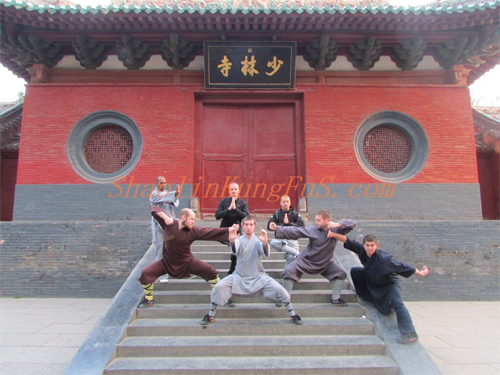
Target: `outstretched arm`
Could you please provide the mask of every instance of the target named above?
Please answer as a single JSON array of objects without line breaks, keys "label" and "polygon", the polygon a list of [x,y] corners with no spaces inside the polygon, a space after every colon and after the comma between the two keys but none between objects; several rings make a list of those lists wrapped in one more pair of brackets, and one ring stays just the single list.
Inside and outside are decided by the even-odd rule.
[{"label": "outstretched arm", "polygon": [[175,221],[169,216],[160,208],[156,206],[152,206],[151,209],[151,213],[154,218],[155,218],[162,228],[164,230],[165,226],[170,225]]},{"label": "outstretched arm", "polygon": [[328,236],[328,238],[334,238],[344,243],[347,242],[347,237],[341,234],[332,232],[333,231],[329,231]]},{"label": "outstretched arm", "polygon": [[415,275],[423,277],[427,276],[429,274],[429,270],[428,267],[424,266],[423,266],[422,270],[420,270],[416,269],[415,274]]}]

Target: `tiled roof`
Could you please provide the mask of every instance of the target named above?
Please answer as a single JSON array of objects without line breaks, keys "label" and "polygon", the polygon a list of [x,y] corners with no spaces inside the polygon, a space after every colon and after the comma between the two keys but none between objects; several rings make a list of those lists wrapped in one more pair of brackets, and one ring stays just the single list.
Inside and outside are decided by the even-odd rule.
[{"label": "tiled roof", "polygon": [[167,1],[163,5],[149,4],[112,5],[91,7],[78,5],[74,6],[66,5],[40,5],[23,1],[23,2],[0,0],[0,4],[18,9],[25,9],[33,12],[53,14],[104,14],[120,12],[141,14],[162,13],[173,14],[194,13],[203,14],[207,13],[224,15],[240,13],[245,14],[289,14],[293,13],[300,14],[304,13],[311,14],[380,14],[429,15],[433,14],[437,15],[481,11],[488,9],[495,9],[500,7],[500,0],[488,2],[478,2],[474,3],[464,2],[454,2],[434,3],[427,5],[405,7],[389,5],[332,5],[326,4],[320,5],[312,3],[304,4],[277,2],[266,7],[262,5],[255,7],[251,5],[245,7],[240,4],[235,8],[231,2],[212,3],[180,2]]},{"label": "tiled roof", "polygon": [[7,103],[0,103],[0,147],[2,151],[15,151],[19,149],[19,145],[21,126],[21,122],[23,107],[23,101],[17,101],[19,102]]},{"label": "tiled roof", "polygon": [[483,150],[493,150],[498,153],[500,153],[500,108],[496,107],[475,107],[473,110],[473,115],[476,143],[476,148]]}]

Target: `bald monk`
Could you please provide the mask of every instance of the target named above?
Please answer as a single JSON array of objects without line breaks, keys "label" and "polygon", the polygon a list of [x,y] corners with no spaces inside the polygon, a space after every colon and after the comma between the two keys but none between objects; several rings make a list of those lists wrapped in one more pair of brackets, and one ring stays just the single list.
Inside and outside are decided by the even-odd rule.
[{"label": "bald monk", "polygon": [[227,228],[206,228],[194,226],[195,214],[191,209],[185,208],[180,211],[178,220],[173,219],[169,216],[159,207],[152,206],[151,211],[152,215],[163,229],[164,238],[163,245],[163,258],[155,262],[144,268],[139,279],[145,291],[145,295],[143,301],[139,304],[139,308],[146,308],[153,305],[153,283],[160,275],[169,274],[171,278],[186,278],[192,275],[196,275],[201,277],[210,283],[212,287],[220,280],[218,272],[214,267],[207,263],[197,259],[192,255],[190,247],[193,242],[197,240],[216,241],[233,241],[237,238],[239,226],[237,225]]}]

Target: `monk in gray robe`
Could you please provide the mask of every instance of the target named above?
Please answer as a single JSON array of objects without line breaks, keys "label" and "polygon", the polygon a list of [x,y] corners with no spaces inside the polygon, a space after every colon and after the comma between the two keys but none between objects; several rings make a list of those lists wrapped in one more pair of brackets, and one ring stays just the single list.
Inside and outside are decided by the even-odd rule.
[{"label": "monk in gray robe", "polygon": [[[165,177],[159,175],[156,179],[156,185],[154,190],[149,197],[150,205],[151,207],[155,206],[160,208],[169,216],[173,219],[175,219],[175,215],[174,208],[179,206],[178,193],[179,195],[180,185],[177,185],[175,190],[166,190],[167,183]],[[157,261],[163,259],[163,229],[157,220],[151,215],[152,243],[155,249],[155,260]],[[168,282],[168,273],[158,278],[157,282]]]},{"label": "monk in gray robe", "polygon": [[286,266],[282,274],[285,289],[290,293],[293,287],[293,282],[298,282],[303,274],[320,274],[332,282],[332,296],[331,303],[337,306],[346,307],[348,306],[340,296],[344,281],[347,276],[346,271],[332,259],[334,250],[337,243],[337,239],[328,237],[328,233],[331,231],[342,234],[346,234],[352,230],[356,225],[356,221],[352,220],[343,220],[339,223],[331,222],[331,216],[328,210],[321,210],[316,213],[315,226],[301,227],[293,227],[277,226],[271,222],[268,229],[276,231],[276,237],[290,239],[308,238],[309,242],[305,250],[301,252],[293,262]]},{"label": "monk in gray robe", "polygon": [[260,294],[277,302],[283,303],[286,308],[293,323],[298,325],[302,325],[302,320],[294,311],[290,299],[289,293],[275,280],[265,273],[262,261],[263,256],[270,257],[270,249],[268,243],[267,232],[261,228],[260,236],[255,236],[254,231],[256,226],[256,222],[254,218],[249,215],[243,219],[243,226],[244,234],[233,241],[232,252],[237,256],[237,262],[235,270],[232,274],[227,276],[214,286],[211,296],[211,307],[209,312],[202,320],[199,324],[204,325],[214,322],[217,308],[226,304],[233,294],[242,295]]}]

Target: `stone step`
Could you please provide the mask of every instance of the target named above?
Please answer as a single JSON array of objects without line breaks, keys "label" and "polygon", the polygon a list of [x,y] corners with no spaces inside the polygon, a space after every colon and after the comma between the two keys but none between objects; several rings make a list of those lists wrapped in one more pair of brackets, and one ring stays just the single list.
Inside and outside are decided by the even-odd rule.
[{"label": "stone step", "polygon": [[[209,283],[198,277],[190,279],[176,279],[170,278],[169,282],[163,283],[155,282],[154,287],[154,291],[169,291],[194,290],[206,290],[208,291],[212,289]],[[293,290],[331,290],[332,284],[325,278],[311,280],[304,277],[300,282],[295,284]],[[349,282],[345,281],[343,289],[349,289]],[[282,282],[281,278],[275,280],[280,283]]]},{"label": "stone step", "polygon": [[[274,269],[268,267],[264,267],[265,269],[265,273],[272,277],[276,280],[280,280],[282,278],[282,274],[284,267]],[[301,281],[307,279],[317,279],[326,280],[321,274],[317,274],[313,275],[303,274]],[[226,267],[218,270],[221,278],[225,277],[227,275],[228,267]],[[193,275],[190,279],[196,279],[197,277]],[[228,265],[229,267],[229,262],[228,261]],[[284,262],[283,265],[284,266]]]},{"label": "stone step", "polygon": [[[145,309],[138,309],[136,317],[139,319],[196,319],[200,320],[209,310],[209,304],[159,304],[155,303],[153,306]],[[357,303],[352,303],[347,307],[339,307],[328,304],[311,304],[293,303],[295,313],[304,318],[332,318],[351,317],[361,318],[365,313],[365,308]],[[249,319],[266,318],[281,318],[286,317],[286,310],[284,307],[278,308],[273,303],[265,304],[258,304],[238,303],[235,308],[223,307],[218,308],[217,313],[217,318],[225,319],[230,318],[245,318]]]},{"label": "stone step", "polygon": [[[191,246],[192,252],[196,248],[211,248],[218,247],[221,249],[225,249],[229,252],[229,246],[220,242],[216,241],[215,241],[196,240],[198,241],[193,242]],[[308,244],[309,240],[306,238],[300,238],[298,240],[301,251]],[[268,231],[268,236],[269,240],[274,239],[274,234],[271,233],[273,232]]]},{"label": "stone step", "polygon": [[[210,303],[211,290],[195,290],[193,291],[155,291],[154,296],[155,303],[166,304],[172,304],[177,303],[181,304],[198,303]],[[329,303],[331,300],[331,290],[292,290],[292,294],[291,297],[292,303]],[[241,296],[235,295],[231,298],[234,303],[273,303],[275,302],[265,297],[256,297],[255,295],[247,296]],[[356,294],[349,290],[342,290],[341,297],[347,302],[357,302]]]},{"label": "stone step", "polygon": [[[230,257],[230,252],[228,248],[226,251],[217,251],[214,249],[212,250],[203,252],[199,251],[191,251],[195,258],[208,262],[215,260],[228,260]],[[268,260],[281,260],[283,263],[283,269],[285,264],[285,260],[283,257],[284,252],[271,251],[270,257],[262,259],[265,261]]]},{"label": "stone step", "polygon": [[334,356],[357,355],[384,355],[386,350],[385,345],[378,337],[372,336],[303,336],[299,338],[292,336],[283,336],[279,337],[259,336],[210,337],[130,337],[121,342],[117,348],[117,357],[214,357],[221,356],[225,357],[280,356]]},{"label": "stone step", "polygon": [[[201,257],[197,259],[207,262],[215,268],[220,271],[227,271],[231,265],[229,253],[227,259],[219,260],[207,260]],[[284,269],[286,264],[284,259],[266,259],[262,262],[265,269],[280,269],[280,273]]]},{"label": "stone step", "polygon": [[283,308],[283,318],[274,319],[270,318],[242,319],[224,319],[217,316],[216,321],[208,326],[203,326],[199,324],[202,319],[138,319],[130,323],[128,327],[128,336],[257,336],[268,335],[272,336],[295,335],[299,336],[306,335],[373,335],[375,331],[374,324],[367,319],[355,318],[303,318],[303,325],[299,326],[292,323],[287,313]]},{"label": "stone step", "polygon": [[386,356],[332,356],[328,357],[320,356],[309,357],[281,356],[273,357],[214,357],[204,358],[190,357],[168,358],[155,357],[137,358],[117,358],[108,366],[104,373],[116,375],[168,374],[198,374],[203,375],[236,374],[304,375],[395,375],[399,373],[399,369],[396,363]]}]

